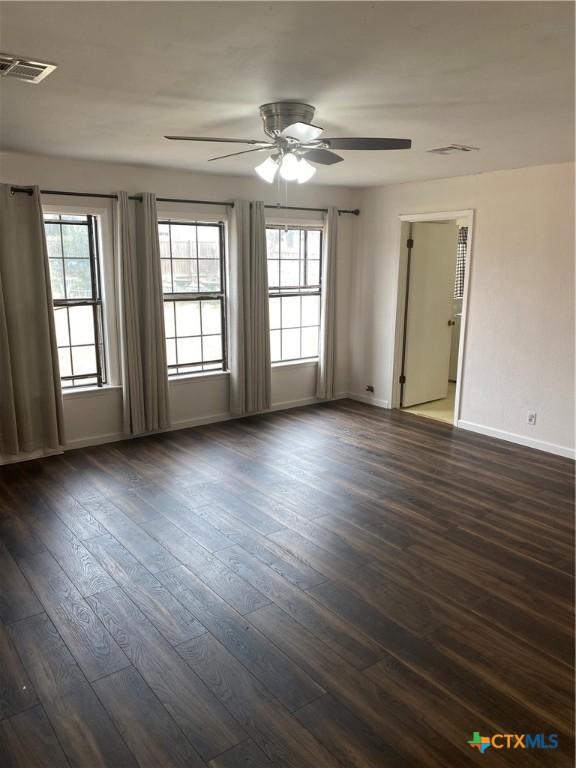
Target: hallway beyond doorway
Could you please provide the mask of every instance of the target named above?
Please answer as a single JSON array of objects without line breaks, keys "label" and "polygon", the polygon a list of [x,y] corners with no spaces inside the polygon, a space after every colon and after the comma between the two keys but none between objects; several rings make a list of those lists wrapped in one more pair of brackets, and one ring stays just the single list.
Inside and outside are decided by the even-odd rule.
[{"label": "hallway beyond doorway", "polygon": [[454,418],[455,396],[456,386],[456,382],[449,382],[448,389],[448,396],[445,398],[424,403],[402,409],[403,411],[417,415],[453,424]]}]

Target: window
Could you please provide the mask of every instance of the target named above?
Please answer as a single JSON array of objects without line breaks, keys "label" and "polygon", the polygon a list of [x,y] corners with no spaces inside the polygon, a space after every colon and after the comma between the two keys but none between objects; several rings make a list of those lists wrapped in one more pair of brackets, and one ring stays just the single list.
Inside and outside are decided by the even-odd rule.
[{"label": "window", "polygon": [[103,336],[102,305],[99,254],[98,219],[91,215],[44,214],[44,218],[49,260],[56,332],[62,386],[66,388],[95,385],[102,386],[106,381],[106,373]]},{"label": "window", "polygon": [[267,227],[267,248],[271,345],[271,362],[278,362],[318,357],[320,317],[322,234],[321,229],[274,227]]},{"label": "window", "polygon": [[173,376],[226,369],[225,343],[224,227],[222,223],[213,224],[161,221],[159,225],[159,232],[164,299],[165,325],[168,373]]}]

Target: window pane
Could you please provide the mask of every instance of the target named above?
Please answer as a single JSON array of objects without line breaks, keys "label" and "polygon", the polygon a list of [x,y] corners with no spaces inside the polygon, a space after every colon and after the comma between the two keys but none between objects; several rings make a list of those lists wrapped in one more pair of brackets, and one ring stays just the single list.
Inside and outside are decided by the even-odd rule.
[{"label": "window pane", "polygon": [[318,353],[319,327],[302,328],[302,346],[301,353],[302,357],[317,357]]},{"label": "window pane", "polygon": [[80,225],[62,224],[62,238],[64,249],[64,257],[76,259],[82,258],[89,259],[90,255],[89,238],[89,230],[87,226]]},{"label": "window pane", "polygon": [[174,292],[172,288],[172,276],[171,263],[169,259],[161,259],[162,286],[164,293],[170,293]]},{"label": "window pane", "polygon": [[272,330],[270,336],[271,362],[277,362],[281,360],[281,347],[280,343],[281,335],[281,330]]},{"label": "window pane", "polygon": [[307,279],[306,286],[318,286],[320,283],[320,260],[307,260]]},{"label": "window pane", "polygon": [[160,254],[161,258],[170,258],[170,241],[169,226],[166,224],[159,224],[158,229],[159,234]]},{"label": "window pane", "polygon": [[96,371],[96,361],[95,346],[89,346],[87,347],[72,347],[72,353],[73,371],[74,375],[79,375],[97,372]]},{"label": "window pane", "polygon": [[82,306],[78,307],[69,307],[71,343],[73,345],[94,344],[94,321],[93,308],[90,306]]},{"label": "window pane", "polygon": [[279,258],[279,230],[270,228],[266,230],[267,248],[267,252],[268,258]]},{"label": "window pane", "polygon": [[178,361],[180,365],[184,364],[197,363],[201,362],[201,341],[199,337],[195,338],[177,339],[177,347]]},{"label": "window pane", "polygon": [[268,260],[268,285],[275,288],[279,286],[279,260]]},{"label": "window pane", "polygon": [[300,264],[298,260],[281,260],[280,265],[280,283],[281,287],[299,287],[300,283]]},{"label": "window pane", "polygon": [[60,374],[61,377],[68,376],[72,375],[71,362],[70,349],[67,347],[58,350]]},{"label": "window pane", "polygon": [[70,259],[66,258],[65,264],[66,298],[92,298],[92,281],[90,263],[89,259]]},{"label": "window pane", "polygon": [[64,285],[63,262],[59,259],[50,259],[50,273],[51,277],[52,299],[60,299],[65,298]]},{"label": "window pane", "polygon": [[300,351],[300,329],[290,329],[288,330],[282,330],[282,360],[298,359],[301,356]]},{"label": "window pane", "polygon": [[294,328],[299,327],[301,323],[300,316],[300,296],[294,297],[285,297],[281,299],[282,303],[282,328]]},{"label": "window pane", "polygon": [[166,338],[175,336],[175,327],[174,306],[175,302],[164,301],[164,312],[165,334]]},{"label": "window pane", "polygon": [[196,249],[196,226],[171,224],[171,234],[172,256],[174,258],[190,259],[195,258],[197,254]]},{"label": "window pane", "polygon": [[55,326],[57,342],[57,346],[62,347],[70,346],[68,322],[68,311],[66,307],[55,307],[54,312]]},{"label": "window pane", "polygon": [[202,322],[202,334],[221,334],[221,305],[219,300],[207,300],[201,302]]},{"label": "window pane", "polygon": [[320,319],[320,296],[302,296],[302,326],[319,325]]},{"label": "window pane", "polygon": [[309,230],[307,233],[307,254],[308,258],[318,260],[320,257],[320,250],[321,232],[313,230]]},{"label": "window pane", "polygon": [[219,228],[212,226],[198,226],[198,257],[206,259],[219,259],[220,255],[220,232]]},{"label": "window pane", "polygon": [[179,301],[175,302],[176,308],[176,334],[178,337],[187,336],[195,336],[201,334],[200,317],[200,311],[199,302],[191,301]]},{"label": "window pane", "polygon": [[269,298],[269,320],[271,329],[275,329],[280,328],[280,306],[281,298]]},{"label": "window pane", "polygon": [[166,346],[167,364],[168,366],[176,364],[176,343],[174,339],[166,339]]},{"label": "window pane", "polygon": [[298,259],[300,254],[300,242],[301,230],[281,230],[280,233],[281,240],[280,249],[281,258],[294,259],[294,258]]},{"label": "window pane", "polygon": [[197,262],[190,259],[172,259],[173,283],[173,292],[178,293],[197,292],[198,288],[197,273]]},{"label": "window pane", "polygon": [[45,223],[45,229],[48,253],[50,258],[61,258],[62,256],[60,229],[59,224],[53,224]]},{"label": "window pane", "polygon": [[216,361],[222,359],[222,337],[219,335],[215,335],[211,336],[202,336],[203,360],[210,361]]},{"label": "window pane", "polygon": [[201,259],[198,261],[199,277],[199,290],[202,292],[215,292],[220,291],[221,284],[220,281],[220,264],[219,260],[209,260]]}]

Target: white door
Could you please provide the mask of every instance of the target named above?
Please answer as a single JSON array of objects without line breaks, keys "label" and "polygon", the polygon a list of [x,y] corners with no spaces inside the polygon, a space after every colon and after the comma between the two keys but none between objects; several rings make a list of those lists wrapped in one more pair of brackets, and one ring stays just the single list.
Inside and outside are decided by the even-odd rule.
[{"label": "white door", "polygon": [[447,397],[453,313],[452,308],[456,262],[458,227],[456,222],[419,222],[412,225],[413,246],[410,261],[404,367],[405,380],[401,405],[405,407]]}]

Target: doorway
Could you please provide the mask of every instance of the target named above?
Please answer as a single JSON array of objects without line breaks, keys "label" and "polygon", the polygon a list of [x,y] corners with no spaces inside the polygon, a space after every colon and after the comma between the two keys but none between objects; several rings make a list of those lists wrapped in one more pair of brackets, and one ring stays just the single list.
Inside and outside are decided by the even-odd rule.
[{"label": "doorway", "polygon": [[394,405],[407,413],[457,425],[459,416],[465,340],[465,324],[472,227],[472,211],[401,217],[401,239],[396,344]]}]

